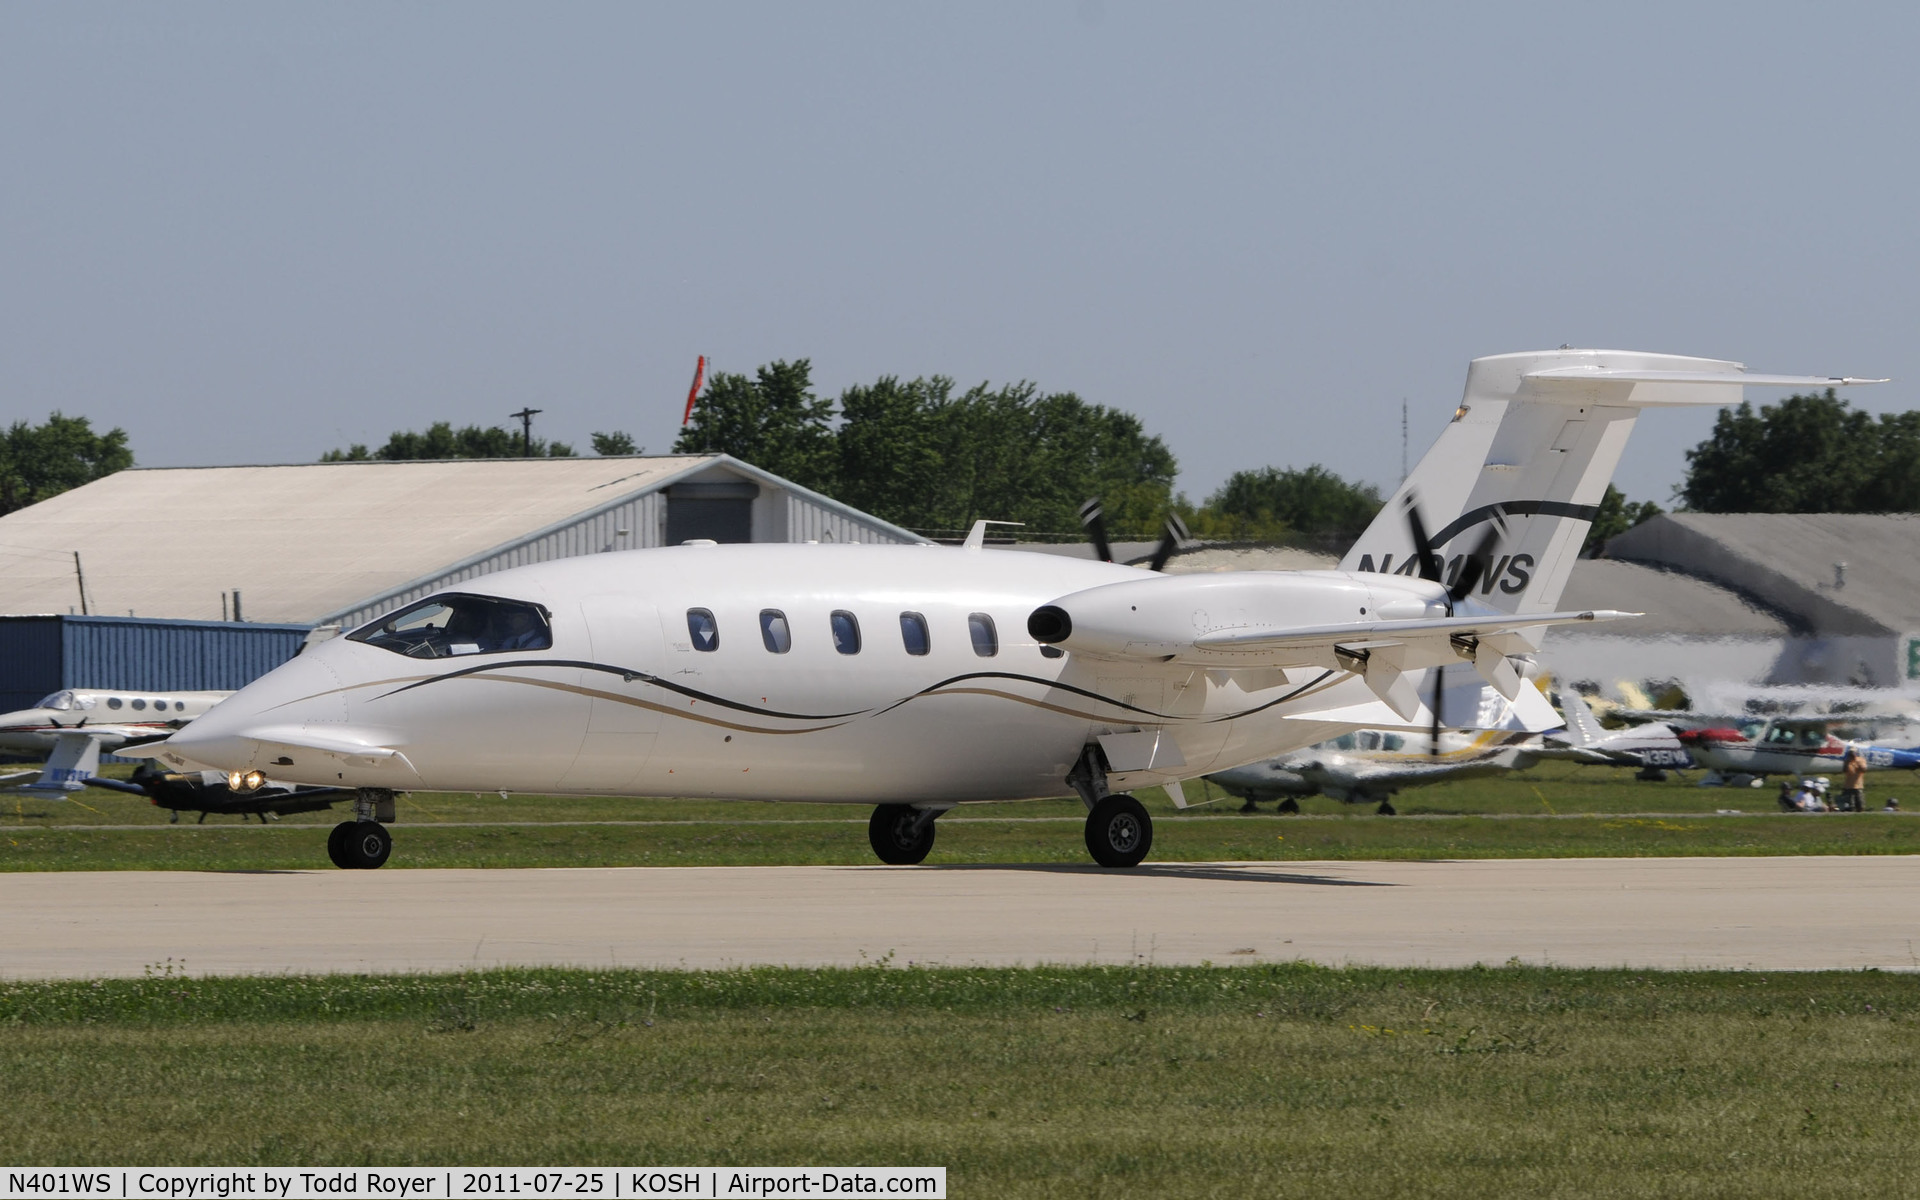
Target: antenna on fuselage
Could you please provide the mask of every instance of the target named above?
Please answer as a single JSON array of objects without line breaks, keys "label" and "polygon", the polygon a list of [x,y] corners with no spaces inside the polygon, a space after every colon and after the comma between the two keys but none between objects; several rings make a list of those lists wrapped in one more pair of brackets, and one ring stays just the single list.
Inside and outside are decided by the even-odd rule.
[{"label": "antenna on fuselage", "polygon": [[962,545],[962,549],[983,550],[986,530],[989,525],[1019,527],[1024,526],[1024,522],[1005,521],[981,519],[974,522]]}]

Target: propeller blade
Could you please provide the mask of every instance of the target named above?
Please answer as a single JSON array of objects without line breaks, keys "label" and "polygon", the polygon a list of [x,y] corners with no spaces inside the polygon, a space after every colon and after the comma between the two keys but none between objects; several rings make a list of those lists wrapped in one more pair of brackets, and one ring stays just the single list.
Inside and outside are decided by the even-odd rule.
[{"label": "propeller blade", "polygon": [[1103,506],[1099,497],[1085,501],[1079,508],[1079,516],[1093,546],[1097,558],[1101,561],[1112,562],[1113,558],[1105,526]]},{"label": "propeller blade", "polygon": [[1423,579],[1438,582],[1442,578],[1434,548],[1429,539],[1416,499],[1410,495],[1406,502],[1406,513],[1410,533],[1418,563],[1418,576]]},{"label": "propeller blade", "polygon": [[1170,514],[1167,519],[1163,537],[1156,550],[1150,564],[1150,569],[1156,572],[1162,571],[1166,563],[1177,549],[1191,538],[1189,532],[1177,514]]},{"label": "propeller blade", "polygon": [[1465,557],[1455,580],[1448,590],[1450,602],[1456,602],[1470,595],[1484,574],[1491,571],[1493,558],[1503,532],[1497,523],[1493,523],[1474,550]]}]

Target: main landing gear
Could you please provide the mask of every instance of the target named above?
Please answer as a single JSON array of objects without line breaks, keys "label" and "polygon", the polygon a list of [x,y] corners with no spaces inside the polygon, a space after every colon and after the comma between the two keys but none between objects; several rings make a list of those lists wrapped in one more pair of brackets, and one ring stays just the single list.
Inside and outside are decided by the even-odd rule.
[{"label": "main landing gear", "polygon": [[1145,808],[1130,794],[1110,794],[1096,803],[1088,815],[1085,828],[1085,842],[1092,857],[1101,867],[1130,868],[1144,860],[1151,847],[1153,833],[1151,820]]},{"label": "main landing gear", "polygon": [[944,808],[919,808],[906,804],[882,804],[875,808],[869,823],[869,836],[871,847],[882,862],[892,865],[915,865],[923,862],[930,852],[935,840],[934,823]]},{"label": "main landing gear", "polygon": [[344,869],[374,869],[383,865],[392,853],[392,838],[384,823],[391,823],[395,818],[395,794],[389,789],[358,789],[355,798],[355,820],[339,823],[329,834],[327,846],[329,858],[335,866]]},{"label": "main landing gear", "polygon": [[1109,792],[1107,785],[1107,763],[1099,744],[1093,743],[1086,747],[1067,779],[1089,811],[1085,827],[1085,843],[1096,864],[1111,868],[1131,868],[1144,861],[1151,847],[1153,834],[1151,818],[1143,806],[1131,795]]}]

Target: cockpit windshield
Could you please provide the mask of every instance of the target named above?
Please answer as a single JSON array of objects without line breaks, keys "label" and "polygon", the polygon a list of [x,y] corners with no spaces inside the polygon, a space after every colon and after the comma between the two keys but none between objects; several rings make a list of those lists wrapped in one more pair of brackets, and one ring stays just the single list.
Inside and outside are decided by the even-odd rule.
[{"label": "cockpit windshield", "polygon": [[64,690],[49,695],[37,702],[35,708],[59,711],[69,711],[77,707],[76,698],[72,692]]},{"label": "cockpit windshield", "polygon": [[465,594],[449,594],[433,597],[372,622],[349,635],[349,639],[414,658],[434,658],[547,649],[553,645],[548,611],[538,604]]}]

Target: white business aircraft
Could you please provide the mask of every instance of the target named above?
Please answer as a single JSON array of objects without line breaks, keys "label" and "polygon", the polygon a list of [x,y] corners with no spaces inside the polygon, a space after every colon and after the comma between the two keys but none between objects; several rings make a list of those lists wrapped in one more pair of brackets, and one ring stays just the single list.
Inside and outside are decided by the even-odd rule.
[{"label": "white business aircraft", "polygon": [[374,867],[386,860],[394,790],[426,789],[743,798],[875,805],[869,839],[883,862],[919,863],[931,849],[936,817],[960,803],[1078,795],[1087,807],[1086,845],[1102,866],[1134,866],[1149,852],[1152,822],[1126,789],[1163,784],[1183,806],[1179,782],[1364,728],[1429,729],[1436,700],[1453,726],[1540,731],[1560,724],[1544,696],[1524,683],[1544,629],[1625,614],[1553,608],[1641,407],[1738,402],[1745,383],[1827,388],[1856,380],[1746,375],[1738,363],[1638,353],[1564,350],[1476,359],[1453,421],[1337,570],[1170,576],[1108,563],[983,550],[981,522],[964,547],[763,544],[682,546],[571,558],[503,571],[418,601],[290,660],[147,753],[171,762],[356,789],[356,818],[335,828],[329,854],[339,866]]},{"label": "white business aircraft", "polygon": [[46,764],[31,783],[14,785],[12,781],[36,774],[29,772],[0,776],[0,783],[36,792],[79,791],[97,770],[101,753],[168,736],[233,693],[225,691],[162,692],[103,689],[66,689],[44,697],[31,708],[0,715],[0,753],[48,755]]}]

